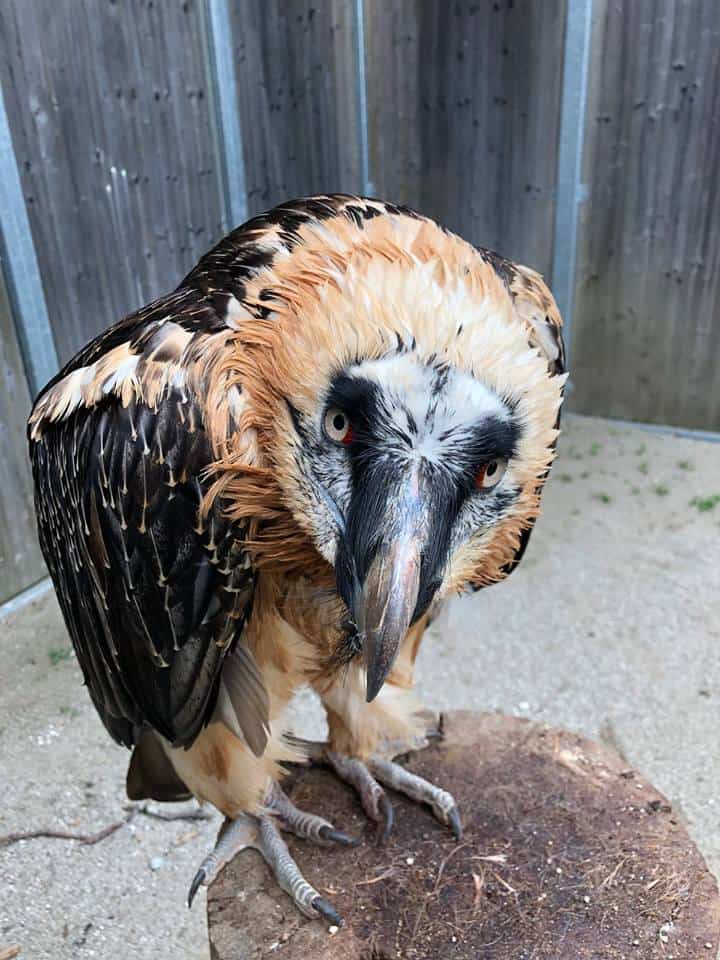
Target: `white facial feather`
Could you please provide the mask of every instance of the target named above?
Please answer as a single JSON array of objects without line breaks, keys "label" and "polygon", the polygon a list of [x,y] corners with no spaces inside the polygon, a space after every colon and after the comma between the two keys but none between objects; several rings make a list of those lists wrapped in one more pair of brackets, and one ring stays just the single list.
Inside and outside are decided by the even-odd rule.
[{"label": "white facial feather", "polygon": [[[451,366],[427,364],[411,350],[361,362],[348,368],[346,374],[352,378],[371,382],[377,386],[378,413],[374,423],[376,456],[408,464],[423,460],[451,474],[461,467],[459,454],[471,431],[490,418],[508,421],[512,411],[495,392],[468,373]],[[339,525],[349,509],[353,486],[348,450],[327,438],[322,428],[326,410],[317,410],[314,442],[303,449],[309,467],[306,475],[315,478],[305,491],[308,497],[315,500],[318,548],[331,564],[336,556]],[[500,507],[491,496],[471,497],[456,520],[451,540],[456,543],[497,520]],[[351,423],[354,411],[346,410]],[[508,487],[502,481],[497,487]]]},{"label": "white facial feather", "polygon": [[[425,365],[411,352],[364,361],[351,367],[348,372],[351,377],[368,380],[377,384],[390,424],[410,439],[410,446],[404,443],[391,451],[410,457],[420,457],[439,464],[451,454],[453,444],[458,442],[464,430],[490,417],[506,420],[510,417],[510,410],[497,394],[468,373],[453,367]],[[353,411],[347,411],[351,419]]]}]

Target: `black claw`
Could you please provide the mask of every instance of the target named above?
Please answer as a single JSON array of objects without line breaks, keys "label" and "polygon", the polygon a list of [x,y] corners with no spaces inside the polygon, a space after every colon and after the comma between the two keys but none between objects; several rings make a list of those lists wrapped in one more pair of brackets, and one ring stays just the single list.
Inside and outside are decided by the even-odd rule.
[{"label": "black claw", "polygon": [[202,868],[200,868],[195,875],[191,884],[188,895],[188,908],[191,908],[195,896],[198,890],[205,880],[206,878],[206,871]]},{"label": "black claw", "polygon": [[324,918],[334,925],[338,926],[342,925],[342,919],[338,913],[330,903],[322,897],[318,896],[312,902],[312,907]]},{"label": "black claw", "polygon": [[444,738],[445,734],[445,715],[443,712],[439,712],[438,718],[437,731],[441,738]]},{"label": "black claw", "polygon": [[355,846],[359,844],[360,840],[343,832],[327,826],[322,826],[319,831],[321,839],[347,846]]},{"label": "black claw", "polygon": [[379,799],[378,805],[384,824],[381,836],[381,841],[386,842],[393,828],[394,822],[394,809],[391,802],[384,793]]},{"label": "black claw", "polygon": [[462,839],[462,826],[459,813],[457,806],[453,806],[447,816],[448,825],[457,840]]}]

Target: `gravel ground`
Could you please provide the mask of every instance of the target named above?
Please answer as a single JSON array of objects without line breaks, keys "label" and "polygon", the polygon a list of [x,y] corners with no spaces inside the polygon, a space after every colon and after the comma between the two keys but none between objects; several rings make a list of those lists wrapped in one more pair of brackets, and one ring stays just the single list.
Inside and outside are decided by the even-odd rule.
[{"label": "gravel ground", "polygon": [[[716,874],[720,869],[720,757],[715,736],[720,700],[720,501],[720,444],[666,437],[597,420],[568,417],[556,466],[545,496],[544,513],[521,569],[503,584],[452,605],[420,652],[418,685],[429,707],[496,709],[579,731],[614,746],[681,809],[699,846]],[[207,959],[204,894],[189,912],[184,903],[188,883],[216,833],[219,819],[164,822],[138,813],[132,822],[93,846],[60,839],[31,839],[0,849],[0,949],[20,944],[23,958],[90,958]],[[0,621],[0,780],[3,786],[0,834],[48,827],[91,834],[125,817],[124,782],[128,753],[109,741],[83,689],[53,595],[48,594]],[[295,708],[295,728],[316,735],[321,722],[307,693]]]}]

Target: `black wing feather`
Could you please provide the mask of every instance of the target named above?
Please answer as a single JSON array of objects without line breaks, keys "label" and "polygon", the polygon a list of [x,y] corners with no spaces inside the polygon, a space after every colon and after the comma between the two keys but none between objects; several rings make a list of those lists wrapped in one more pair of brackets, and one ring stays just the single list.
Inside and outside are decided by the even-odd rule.
[{"label": "black wing feather", "polygon": [[238,636],[251,611],[253,572],[243,560],[243,530],[228,522],[217,507],[201,520],[198,508],[207,488],[206,472],[214,457],[198,405],[194,411],[192,433],[177,412],[195,401],[171,390],[155,410],[140,403],[124,407],[116,397],[107,397],[90,409],[80,408],[61,423],[46,426],[31,448],[41,544],[91,697],[113,738],[131,746],[139,729],[150,725],[175,745],[190,744],[211,714],[216,699],[222,660]]}]

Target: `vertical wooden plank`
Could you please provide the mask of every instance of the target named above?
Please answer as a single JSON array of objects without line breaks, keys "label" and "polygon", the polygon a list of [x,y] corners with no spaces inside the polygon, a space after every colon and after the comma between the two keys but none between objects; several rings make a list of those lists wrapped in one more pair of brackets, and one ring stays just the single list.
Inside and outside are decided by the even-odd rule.
[{"label": "vertical wooden plank", "polygon": [[366,71],[365,6],[365,0],[354,0],[353,5],[354,9],[353,30],[356,55],[355,61],[356,73],[356,99],[358,114],[359,135],[358,139],[359,159],[359,170],[362,196],[371,197],[375,196],[374,186],[370,180],[369,159],[367,85]]},{"label": "vertical wooden plank", "polygon": [[563,61],[563,72],[555,197],[551,286],[563,320],[566,364],[570,360],[576,277],[580,205],[584,198],[584,187],[582,182],[584,139],[586,123],[587,89],[592,33],[593,0],[567,0]]},{"label": "vertical wooden plank", "polygon": [[418,209],[422,203],[423,158],[421,148],[421,115],[423,108],[420,96],[420,5],[417,0],[396,0],[392,3],[381,3],[365,0],[365,49],[370,180],[377,196]]},{"label": "vertical wooden plank", "polygon": [[46,574],[35,530],[31,482],[25,435],[25,425],[30,406],[30,398],[10,310],[4,279],[0,273],[0,448],[2,452],[0,459],[0,604],[29,586]]},{"label": "vertical wooden plank", "polygon": [[580,244],[573,371],[572,407],[583,412],[720,431],[720,190],[720,20],[716,0],[635,0],[631,3],[604,3],[591,70],[591,85],[585,155],[589,197],[584,210]]},{"label": "vertical wooden plank", "polygon": [[0,6],[0,73],[49,310],[61,360],[66,359],[87,339],[129,311],[175,285],[190,266],[221,235],[222,189],[212,133],[212,108],[207,92],[201,0],[166,3],[136,0],[121,3],[92,0],[8,0]]},{"label": "vertical wooden plank", "polygon": [[553,195],[556,167],[564,17],[564,2],[551,0],[542,4],[483,3],[423,5],[423,42],[421,86],[423,105],[423,167],[428,172],[423,186],[427,205],[440,218],[472,241],[490,246],[547,274],[550,270],[553,221]]},{"label": "vertical wooden plank", "polygon": [[229,230],[247,221],[247,194],[245,182],[245,166],[233,43],[230,27],[230,9],[229,0],[205,0],[208,67],[217,116],[217,153],[222,156],[223,182],[226,194],[224,229]]},{"label": "vertical wooden plank", "polygon": [[16,331],[30,388],[33,395],[57,372],[59,366],[53,333],[48,314],[37,256],[31,231],[3,95],[0,87],[0,230],[5,281],[12,297],[16,319]]},{"label": "vertical wooden plank", "polygon": [[354,40],[354,4],[349,0],[249,0],[233,5],[231,10],[246,166],[246,181],[249,211],[254,214],[286,199],[318,192],[357,192],[361,189],[356,48]]},{"label": "vertical wooden plank", "polygon": [[561,82],[565,0],[546,0],[541,4],[517,4],[509,0],[447,3],[436,0],[401,0],[392,4],[367,3],[368,86],[372,180],[398,200],[416,206],[475,243],[493,247],[548,274],[551,261],[558,124]]}]

